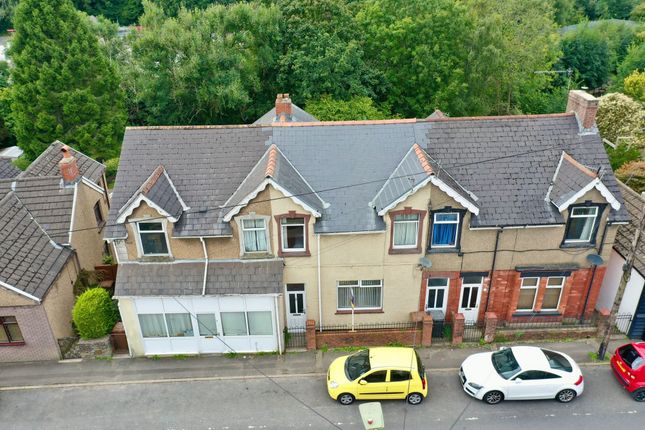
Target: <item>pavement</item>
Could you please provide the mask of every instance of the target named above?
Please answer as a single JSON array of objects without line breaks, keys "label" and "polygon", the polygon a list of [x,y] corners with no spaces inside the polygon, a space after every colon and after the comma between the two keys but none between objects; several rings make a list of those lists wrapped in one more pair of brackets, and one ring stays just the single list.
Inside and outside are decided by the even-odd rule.
[{"label": "pavement", "polygon": [[[274,354],[259,354],[217,355],[189,357],[181,356],[158,358],[113,358],[109,360],[90,359],[43,362],[2,363],[0,367],[0,391],[15,391],[49,387],[73,387],[192,381],[243,380],[247,379],[293,377],[319,377],[325,374],[330,363],[336,358],[351,352],[345,349],[291,352],[280,355]],[[473,353],[496,349],[503,345],[511,346],[515,343],[480,345],[466,344],[456,347],[437,345],[427,348],[419,348],[418,353],[429,374],[457,370],[464,359]],[[612,339],[605,362],[599,363],[592,360],[591,354],[598,350],[597,339],[589,339],[560,342],[523,342],[566,353],[581,365],[604,365],[617,346],[627,343],[626,338]]]}]

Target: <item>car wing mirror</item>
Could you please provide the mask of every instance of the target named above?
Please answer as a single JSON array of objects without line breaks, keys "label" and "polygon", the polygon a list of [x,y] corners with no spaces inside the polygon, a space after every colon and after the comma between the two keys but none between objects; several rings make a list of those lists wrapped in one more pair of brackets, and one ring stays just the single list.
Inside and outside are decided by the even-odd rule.
[{"label": "car wing mirror", "polygon": [[363,379],[362,378],[359,382],[360,385],[367,385],[367,381],[366,381]]},{"label": "car wing mirror", "polygon": [[523,380],[519,377],[518,377],[514,379],[514,382],[517,383],[521,383],[522,381]]}]

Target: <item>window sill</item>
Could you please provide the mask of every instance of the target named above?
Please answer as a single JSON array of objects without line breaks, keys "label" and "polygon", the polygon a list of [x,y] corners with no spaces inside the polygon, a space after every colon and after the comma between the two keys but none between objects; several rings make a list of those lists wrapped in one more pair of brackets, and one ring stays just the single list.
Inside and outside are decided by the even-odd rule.
[{"label": "window sill", "polygon": [[518,318],[527,317],[531,318],[536,317],[561,317],[562,315],[559,311],[542,311],[538,312],[530,311],[515,311],[512,315],[513,318]]},{"label": "window sill", "polygon": [[427,255],[428,254],[451,253],[460,253],[460,249],[456,248],[431,248],[426,251]]},{"label": "window sill", "polygon": [[279,256],[284,257],[307,257],[311,256],[310,252],[308,251],[288,251],[280,250],[279,255]]},{"label": "window sill", "polygon": [[576,242],[566,243],[567,242],[560,244],[560,248],[587,248],[592,249],[590,248],[595,248],[595,243],[587,242]]},{"label": "window sill", "polygon": [[174,261],[174,258],[168,255],[160,255],[148,256],[144,255],[139,257],[139,261],[148,262],[169,262]]},{"label": "window sill", "polygon": [[[355,309],[353,313],[356,314],[367,314],[384,313],[383,309]],[[352,310],[346,310],[342,309],[344,310],[337,310],[335,314],[338,315],[352,314]]]},{"label": "window sill", "polygon": [[260,253],[245,253],[241,255],[241,258],[250,260],[253,259],[259,259],[272,258],[274,254],[262,252]]},{"label": "window sill", "polygon": [[417,254],[421,253],[421,249],[418,247],[414,248],[392,248],[389,250],[389,254]]},{"label": "window sill", "polygon": [[24,340],[23,342],[14,342],[4,343],[0,343],[0,347],[1,347],[10,346],[8,347],[15,346],[24,346],[25,344]]}]

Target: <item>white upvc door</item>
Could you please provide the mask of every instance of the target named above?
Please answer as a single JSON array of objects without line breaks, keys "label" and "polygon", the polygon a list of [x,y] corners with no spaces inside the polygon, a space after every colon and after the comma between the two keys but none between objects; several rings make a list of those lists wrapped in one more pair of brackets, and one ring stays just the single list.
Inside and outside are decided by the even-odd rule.
[{"label": "white upvc door", "polygon": [[459,305],[459,312],[463,314],[465,321],[476,321],[478,317],[480,300],[483,281],[483,277],[479,276],[476,277],[472,276],[463,276],[461,294]]},{"label": "white upvc door", "polygon": [[306,325],[306,307],[305,284],[287,284],[285,287],[285,298],[286,304],[287,324],[288,330],[304,329]]}]

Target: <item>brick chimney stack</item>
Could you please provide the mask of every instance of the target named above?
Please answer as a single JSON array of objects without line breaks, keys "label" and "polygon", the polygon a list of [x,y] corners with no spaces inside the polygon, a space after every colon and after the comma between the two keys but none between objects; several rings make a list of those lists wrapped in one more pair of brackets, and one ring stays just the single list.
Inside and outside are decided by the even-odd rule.
[{"label": "brick chimney stack", "polygon": [[66,145],[65,145],[60,149],[63,154],[63,158],[59,162],[59,167],[62,178],[65,185],[70,185],[76,183],[80,178],[80,174],[77,163],[77,159],[71,154],[70,148]]},{"label": "brick chimney stack", "polygon": [[571,90],[569,93],[566,112],[576,112],[580,126],[585,129],[591,128],[595,123],[595,119],[598,108],[599,100],[590,94],[582,90]]},{"label": "brick chimney stack", "polygon": [[283,122],[287,121],[291,119],[292,111],[292,103],[288,93],[283,94],[277,94],[275,103],[276,117],[278,122]]}]

